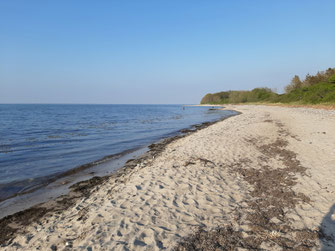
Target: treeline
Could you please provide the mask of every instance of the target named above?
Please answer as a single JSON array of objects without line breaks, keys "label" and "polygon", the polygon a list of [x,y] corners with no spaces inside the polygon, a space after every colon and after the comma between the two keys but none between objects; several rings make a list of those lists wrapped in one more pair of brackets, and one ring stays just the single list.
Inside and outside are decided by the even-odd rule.
[{"label": "treeline", "polygon": [[274,98],[277,94],[272,91],[271,89],[267,88],[256,88],[251,91],[231,91],[221,92],[213,94],[209,94],[205,95],[201,101],[201,104],[223,104],[240,103],[253,102],[268,101]]},{"label": "treeline", "polygon": [[297,75],[293,77],[290,84],[285,87],[285,94],[278,94],[270,89],[268,88],[256,88],[250,91],[228,91],[205,95],[201,100],[201,104],[220,104],[253,103],[258,102],[281,103],[299,103],[304,104],[331,103],[335,103],[335,68],[330,68],[325,71],[321,71],[314,75],[306,75],[305,79],[301,80]]}]

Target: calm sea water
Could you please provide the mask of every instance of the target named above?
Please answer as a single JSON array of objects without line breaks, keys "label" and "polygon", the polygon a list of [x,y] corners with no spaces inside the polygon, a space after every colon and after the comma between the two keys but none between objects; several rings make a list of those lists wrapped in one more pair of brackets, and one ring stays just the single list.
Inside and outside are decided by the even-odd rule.
[{"label": "calm sea water", "polygon": [[45,180],[51,177],[81,165],[100,159],[105,156],[122,152],[129,149],[135,149],[149,144],[162,138],[175,134],[178,130],[207,121],[213,121],[232,114],[232,111],[210,110],[205,107],[183,107],[179,105],[0,105],[0,199],[10,194],[19,192],[27,188],[31,181]]}]

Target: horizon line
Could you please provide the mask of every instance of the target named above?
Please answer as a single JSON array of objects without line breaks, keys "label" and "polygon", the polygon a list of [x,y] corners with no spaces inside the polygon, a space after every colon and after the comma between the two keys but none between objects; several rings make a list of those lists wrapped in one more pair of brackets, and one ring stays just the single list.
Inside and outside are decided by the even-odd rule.
[{"label": "horizon line", "polygon": [[195,103],[155,103],[148,104],[142,103],[102,103],[0,103],[0,105],[198,105]]}]

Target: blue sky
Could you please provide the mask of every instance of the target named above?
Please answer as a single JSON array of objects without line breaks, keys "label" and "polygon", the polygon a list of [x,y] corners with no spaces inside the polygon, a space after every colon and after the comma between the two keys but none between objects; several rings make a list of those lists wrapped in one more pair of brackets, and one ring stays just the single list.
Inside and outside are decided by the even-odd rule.
[{"label": "blue sky", "polygon": [[296,73],[301,76],[331,67],[335,67],[335,1],[320,0],[254,1],[204,1],[200,0],[138,1],[104,1],[64,0],[50,1],[0,0],[0,103],[136,103],[140,104],[177,103],[181,104],[198,103],[204,94],[227,90],[238,90],[266,86],[280,91]]}]

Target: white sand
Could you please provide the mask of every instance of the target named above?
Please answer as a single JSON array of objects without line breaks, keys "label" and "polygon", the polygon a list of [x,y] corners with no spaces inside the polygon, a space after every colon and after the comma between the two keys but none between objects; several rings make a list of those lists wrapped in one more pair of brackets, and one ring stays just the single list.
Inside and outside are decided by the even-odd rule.
[{"label": "white sand", "polygon": [[[276,122],[280,122],[289,134],[285,138],[289,142],[288,149],[296,153],[301,165],[307,168],[306,175],[295,174],[298,182],[292,189],[297,193],[301,192],[312,200],[308,203],[299,203],[288,215],[292,220],[291,225],[297,228],[317,229],[322,223],[327,236],[335,237],[335,111],[330,111],[301,108],[292,108],[257,106],[232,106],[228,108],[242,111],[242,114],[223,121],[169,144],[160,156],[135,168],[124,180],[123,184],[115,186],[113,180],[106,184],[97,187],[91,196],[78,202],[75,206],[59,215],[55,215],[42,220],[43,224],[39,225],[36,223],[24,229],[26,233],[19,234],[5,250],[50,250],[53,245],[60,250],[72,245],[75,250],[147,250],[172,249],[181,239],[194,231],[199,225],[209,229],[228,223],[236,224],[234,215],[240,206],[247,206],[246,201],[251,199],[249,192],[254,188],[237,173],[227,167],[248,158],[251,162],[242,168],[259,168],[258,160],[262,154],[257,147],[250,139],[259,138],[264,144],[274,142],[280,133]],[[271,168],[281,168],[282,164],[281,159],[272,159],[270,163]],[[322,245],[329,245],[330,250],[335,250],[334,239]],[[241,224],[240,229],[248,229],[247,225]]]}]

